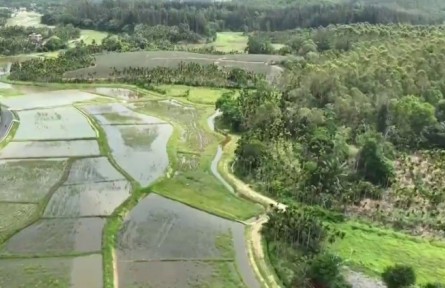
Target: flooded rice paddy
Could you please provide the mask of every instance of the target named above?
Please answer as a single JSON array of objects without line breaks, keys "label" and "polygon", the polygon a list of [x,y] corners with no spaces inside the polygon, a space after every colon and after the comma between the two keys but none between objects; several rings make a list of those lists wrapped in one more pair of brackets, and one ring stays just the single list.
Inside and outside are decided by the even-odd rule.
[{"label": "flooded rice paddy", "polygon": [[11,97],[2,99],[1,102],[8,107],[13,110],[21,110],[41,108],[48,108],[67,105],[70,105],[77,102],[85,101],[94,99],[99,96],[93,94],[76,90],[58,90],[56,91],[50,91],[34,93],[27,94],[23,96]]},{"label": "flooded rice paddy", "polygon": [[66,159],[49,159],[44,160],[0,160],[0,201],[15,202],[29,202],[38,203],[44,199],[50,191],[50,190],[62,177],[67,165]]},{"label": "flooded rice paddy", "polygon": [[100,150],[97,141],[93,140],[77,140],[75,141],[42,141],[20,142],[11,142],[0,151],[0,159],[15,159],[38,158],[57,158],[68,157],[91,156],[100,156]]},{"label": "flooded rice paddy", "polygon": [[135,124],[146,124],[144,125],[167,123],[160,119],[150,116],[135,112],[127,107],[121,104],[117,103],[109,103],[111,104],[93,105],[82,107],[88,114],[92,115],[103,125]]},{"label": "flooded rice paddy", "polygon": [[[238,266],[247,265],[246,267],[239,267],[244,283],[253,283],[248,287],[259,287],[249,264],[245,248],[244,233],[244,228],[242,224],[217,217],[155,194],[150,194],[137,205],[128,215],[118,236],[117,255],[119,271],[119,278],[123,281],[135,281],[142,285],[146,285],[154,281],[159,281],[158,287],[190,287],[190,279],[180,274],[188,270],[193,269],[201,265],[205,266],[203,278],[210,277],[216,273],[213,266],[224,260]],[[147,274],[147,270],[160,271],[169,266],[178,269],[178,278],[172,277],[171,272]],[[177,282],[178,286],[170,286],[172,280],[185,282]],[[128,262],[138,262],[138,264],[128,264]],[[154,278],[148,279],[149,274]],[[209,271],[209,276],[205,271]],[[197,261],[193,263],[189,261]]]},{"label": "flooded rice paddy", "polygon": [[0,259],[0,265],[2,273],[0,273],[0,287],[16,287],[25,288],[29,287],[38,288],[64,288],[68,287],[77,288],[103,288],[102,256],[98,254],[75,257],[39,258],[19,259]]},{"label": "flooded rice paddy", "polygon": [[[40,92],[0,99],[1,103],[17,111],[21,122],[14,138],[0,152],[0,287],[103,287],[102,243],[104,226],[109,216],[131,196],[132,188],[129,181],[113,165],[117,165],[143,186],[147,186],[163,176],[169,165],[167,144],[173,132],[173,126],[161,119],[147,115],[146,111],[156,111],[155,116],[163,115],[184,125],[180,140],[187,148],[178,154],[184,171],[196,169],[200,164],[200,155],[185,151],[204,151],[212,141],[200,125],[205,126],[200,120],[202,111],[175,101],[149,101],[131,104],[115,103],[94,105],[83,103],[81,108],[88,117],[94,117],[103,128],[110,151],[103,155],[90,122],[73,104],[94,99],[97,95],[73,90]],[[119,287],[225,287],[260,287],[249,264],[244,235],[244,225],[214,216],[155,194],[150,194],[128,213],[118,234],[116,252]],[[133,100],[137,95],[128,89],[98,88],[91,92],[125,100]]]},{"label": "flooded rice paddy", "polygon": [[18,114],[20,120],[20,124],[14,138],[15,141],[20,140],[51,140],[62,139],[66,140],[70,139],[89,138],[96,138],[96,133],[89,124],[86,117],[74,107],[59,107],[61,108],[46,109],[19,111]]},{"label": "flooded rice paddy", "polygon": [[62,186],[55,193],[48,204],[44,213],[44,217],[52,218],[96,216],[108,216],[130,196],[131,186],[126,180],[122,181],[119,181],[92,183]]},{"label": "flooded rice paddy", "polygon": [[96,158],[85,158],[76,160],[72,165],[68,178],[64,184],[81,184],[99,182],[103,182],[119,180],[125,180],[125,177],[122,175],[114,168],[106,157],[98,157]]},{"label": "flooded rice paddy", "polygon": [[69,255],[82,253],[101,252],[102,231],[105,221],[103,218],[90,218],[66,219],[42,219],[16,234],[7,241],[0,253],[1,255],[24,256],[28,256]]}]

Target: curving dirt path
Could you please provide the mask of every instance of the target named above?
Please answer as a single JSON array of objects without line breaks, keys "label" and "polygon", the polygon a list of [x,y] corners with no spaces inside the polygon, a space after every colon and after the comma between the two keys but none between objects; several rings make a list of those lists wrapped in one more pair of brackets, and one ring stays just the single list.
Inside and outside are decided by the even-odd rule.
[{"label": "curving dirt path", "polygon": [[[274,277],[273,271],[268,273],[267,279],[264,278],[260,271],[267,269],[268,266],[266,261],[262,244],[262,238],[261,231],[262,225],[268,221],[268,215],[264,214],[260,216],[249,220],[246,224],[250,226],[248,237],[248,251],[249,257],[252,267],[254,270],[263,287],[269,288],[280,287],[280,286]],[[232,174],[227,162],[223,162],[222,172],[229,180],[232,185],[229,184],[220,174],[217,168],[218,163],[221,159],[224,152],[221,146],[218,146],[218,151],[212,164],[212,168],[215,167],[212,172],[226,187],[229,186],[228,190],[233,193],[233,191],[255,202],[267,207],[270,206],[277,206],[281,209],[286,209],[285,205],[274,200],[255,191],[242,181]],[[217,110],[213,115],[208,118],[208,124],[211,130],[215,131],[214,119],[223,113]],[[227,144],[235,139],[231,138]]]}]

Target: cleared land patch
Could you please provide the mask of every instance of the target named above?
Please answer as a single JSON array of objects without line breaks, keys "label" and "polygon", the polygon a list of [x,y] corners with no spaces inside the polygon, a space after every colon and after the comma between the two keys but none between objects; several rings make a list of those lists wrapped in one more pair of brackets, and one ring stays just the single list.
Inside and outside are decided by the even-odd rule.
[{"label": "cleared land patch", "polygon": [[106,220],[99,218],[81,218],[77,219],[43,219],[17,233],[6,242],[1,252],[2,255],[26,256],[68,255],[82,253],[99,252],[101,249],[102,229]]},{"label": "cleared land patch", "polygon": [[0,244],[8,237],[13,233],[24,227],[32,221],[38,214],[39,210],[38,205],[34,204],[3,203],[0,203]]},{"label": "cleared land patch", "polygon": [[93,75],[98,78],[108,78],[113,71],[113,67],[120,69],[131,67],[142,67],[146,68],[165,67],[171,67],[176,68],[181,62],[186,63],[197,63],[203,65],[215,64],[222,68],[230,67],[234,67],[258,73],[267,74],[271,72],[272,68],[271,64],[277,63],[286,59],[286,56],[272,55],[263,55],[237,54],[221,55],[205,54],[177,51],[139,51],[135,52],[113,53],[100,54],[95,57],[96,61],[94,67],[89,67],[67,72],[63,75],[67,78],[81,78],[89,75]]},{"label": "cleared land patch", "polygon": [[35,93],[30,93],[23,96],[13,97],[2,99],[2,103],[8,107],[13,110],[22,110],[40,108],[47,108],[68,105],[78,102],[90,100],[100,96],[89,93],[76,90],[57,90],[55,91],[51,91]]},{"label": "cleared land patch", "polygon": [[[159,281],[155,287],[171,287],[171,281],[176,281],[178,287],[194,287],[190,281],[198,281],[185,276],[187,271],[195,272],[196,265],[203,265],[202,271],[210,271],[201,275],[203,283],[195,283],[201,285],[208,281],[212,281],[233,285],[227,287],[243,287],[240,279],[233,279],[237,273],[235,269],[227,276],[224,272],[224,277],[217,279],[211,279],[216,275],[221,275],[221,269],[227,268],[227,264],[234,265],[235,257],[235,247],[241,247],[234,240],[244,242],[244,229],[242,224],[223,219],[218,217],[198,210],[155,194],[150,194],[133,209],[126,218],[118,236],[117,252],[119,277],[125,282],[134,281],[140,285],[149,284],[153,281]],[[171,273],[160,274],[150,274],[154,279],[148,279],[146,273],[134,273],[139,269],[148,269],[158,271],[169,266],[170,260],[176,260],[170,268],[178,270],[179,277],[171,279]],[[215,270],[215,266],[222,260],[227,262],[225,266]],[[216,260],[217,263],[207,262],[198,264],[190,260],[196,261],[203,260]],[[132,265],[126,262],[133,262],[148,261],[143,264]],[[247,256],[245,251],[237,251],[236,253]],[[244,274],[242,278],[248,278],[249,274]],[[248,263],[236,261],[237,264]],[[224,287],[219,285],[210,287]],[[234,233],[238,236],[233,238]],[[232,279],[228,281],[227,277]]]},{"label": "cleared land patch", "polygon": [[101,154],[96,140],[77,140],[75,141],[45,141],[23,142],[11,142],[0,151],[0,159],[9,159],[42,158],[49,157],[56,158],[86,156],[97,156]]},{"label": "cleared land patch", "polygon": [[213,104],[225,93],[233,91],[229,89],[214,88],[206,87],[193,87],[182,85],[158,85],[157,88],[165,91],[167,95],[171,96],[180,97],[184,97],[189,101],[194,103],[203,104]]},{"label": "cleared land patch", "polygon": [[0,287],[10,287],[57,288],[64,288],[68,287],[77,288],[100,288],[103,286],[102,265],[102,259],[101,255],[89,255],[85,256],[72,258],[42,258],[20,259],[6,259],[0,260],[1,273],[0,274]]},{"label": "cleared land patch", "polygon": [[87,119],[79,111],[73,107],[59,107],[61,108],[21,111],[17,113],[20,119],[20,125],[15,135],[14,140],[47,140],[62,139],[66,140],[70,139],[89,138],[95,138],[96,134],[89,124]]},{"label": "cleared land patch", "polygon": [[106,157],[98,157],[96,158],[87,158],[76,160],[73,164],[71,168],[70,173],[67,180],[64,184],[81,184],[99,182],[103,182],[121,180],[125,180],[124,176],[123,176],[114,168]]},{"label": "cleared land patch", "polygon": [[96,216],[108,216],[130,196],[131,188],[130,184],[126,181],[115,181],[111,182],[107,182],[82,184],[75,185],[63,186],[58,189],[52,197],[45,210],[44,217],[54,218],[61,217],[73,217]]},{"label": "cleared land patch", "polygon": [[57,183],[62,176],[67,163],[65,159],[54,159],[50,160],[6,160],[0,161],[0,202],[4,201],[13,202],[32,202],[39,203],[48,194],[50,189]]}]

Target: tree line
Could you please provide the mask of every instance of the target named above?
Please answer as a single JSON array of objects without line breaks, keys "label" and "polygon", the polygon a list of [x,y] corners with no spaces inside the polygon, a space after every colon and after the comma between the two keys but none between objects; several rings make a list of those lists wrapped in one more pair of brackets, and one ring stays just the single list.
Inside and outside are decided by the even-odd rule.
[{"label": "tree line", "polygon": [[77,27],[88,29],[94,29],[116,33],[121,32],[131,32],[137,24],[176,26],[187,24],[193,32],[206,36],[211,36],[217,31],[275,31],[291,29],[298,27],[310,27],[327,26],[331,24],[343,24],[363,22],[368,22],[372,24],[403,23],[419,24],[440,23],[441,17],[427,16],[423,13],[414,13],[382,6],[364,5],[356,5],[349,3],[319,3],[303,5],[268,6],[246,5],[237,3],[183,2],[122,1],[106,0],[98,2],[92,2],[84,0],[72,2],[46,14],[42,18],[42,23],[50,25],[58,24],[72,24]]}]

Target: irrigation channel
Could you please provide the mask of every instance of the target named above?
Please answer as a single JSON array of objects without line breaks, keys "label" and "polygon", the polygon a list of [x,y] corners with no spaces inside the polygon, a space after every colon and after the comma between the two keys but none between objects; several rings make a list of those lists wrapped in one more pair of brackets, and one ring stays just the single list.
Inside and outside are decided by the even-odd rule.
[{"label": "irrigation channel", "polygon": [[[223,287],[213,285],[221,278],[232,278],[250,288],[260,287],[249,261],[245,236],[245,224],[221,218],[153,193],[140,200],[122,219],[122,224],[115,235],[116,243],[113,263],[106,263],[109,259],[104,256],[104,228],[115,210],[132,197],[134,182],[141,187],[150,186],[164,175],[169,166],[168,142],[175,130],[168,121],[137,112],[131,108],[132,99],[110,93],[109,97],[79,90],[61,90],[31,93],[25,95],[0,98],[0,103],[13,112],[1,120],[8,126],[15,113],[19,119],[18,129],[0,130],[15,137],[4,137],[0,156],[0,287],[103,287],[110,275],[103,272],[106,265],[115,267],[114,287]],[[219,173],[217,167],[222,155],[222,149],[220,145],[210,167],[214,175],[233,194],[234,190]],[[216,113],[208,119],[209,127],[214,131],[214,119],[220,114]],[[162,101],[166,105],[178,105]]]}]

